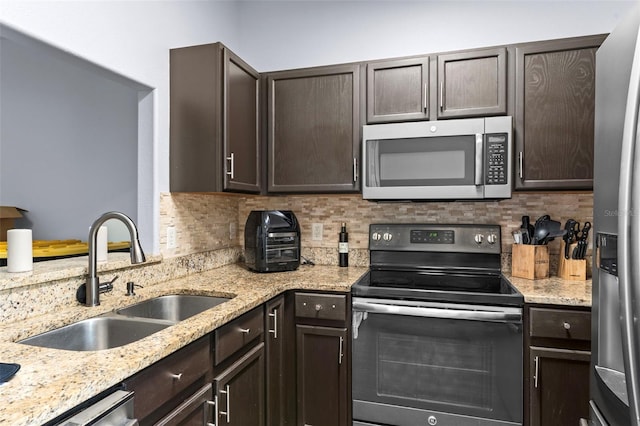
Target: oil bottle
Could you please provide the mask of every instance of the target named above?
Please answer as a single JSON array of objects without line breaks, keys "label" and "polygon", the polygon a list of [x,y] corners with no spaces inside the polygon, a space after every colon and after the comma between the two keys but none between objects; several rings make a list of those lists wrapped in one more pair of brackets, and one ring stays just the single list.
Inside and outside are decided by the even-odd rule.
[{"label": "oil bottle", "polygon": [[343,222],[341,225],[341,230],[339,234],[339,243],[338,247],[339,257],[339,267],[348,267],[348,257],[349,253],[348,240],[348,234],[346,230],[346,223]]}]

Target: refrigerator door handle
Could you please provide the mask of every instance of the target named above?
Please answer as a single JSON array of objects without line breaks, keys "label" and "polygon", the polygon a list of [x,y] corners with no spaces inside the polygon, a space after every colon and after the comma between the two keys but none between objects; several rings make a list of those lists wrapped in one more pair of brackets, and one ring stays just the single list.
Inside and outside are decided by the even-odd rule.
[{"label": "refrigerator door handle", "polygon": [[640,328],[634,326],[634,320],[640,313],[640,308],[637,304],[640,296],[640,264],[631,260],[640,258],[640,215],[640,177],[633,170],[640,166],[640,157],[638,119],[640,100],[640,31],[637,38],[630,78],[622,141],[619,197],[618,208],[618,269],[623,349],[627,388],[629,399],[630,414],[633,425],[640,425]]}]

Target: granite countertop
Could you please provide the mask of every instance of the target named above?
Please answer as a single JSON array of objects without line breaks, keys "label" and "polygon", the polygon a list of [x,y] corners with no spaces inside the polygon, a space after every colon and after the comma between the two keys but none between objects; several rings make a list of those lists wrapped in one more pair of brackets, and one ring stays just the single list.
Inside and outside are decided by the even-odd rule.
[{"label": "granite countertop", "polygon": [[[93,396],[105,390],[222,325],[288,289],[306,289],[349,292],[352,284],[368,269],[355,267],[343,268],[335,266],[303,266],[296,271],[284,273],[258,274],[250,272],[239,265],[229,265],[224,267],[138,289],[133,297],[106,293],[101,296],[101,306],[90,308],[78,305],[60,311],[0,326],[0,362],[21,364],[21,369],[13,378],[0,386],[0,423],[15,426],[41,424],[54,418]],[[131,344],[109,350],[84,352],[66,351],[22,345],[13,341],[86,318],[94,316],[156,296],[179,293],[233,297],[231,300]]]},{"label": "granite countertop", "polygon": [[[302,266],[296,271],[284,273],[258,274],[249,271],[240,265],[230,265],[135,290],[136,296],[128,297],[109,293],[101,295],[101,305],[92,308],[76,305],[63,310],[0,326],[0,362],[21,364],[21,370],[8,382],[0,385],[0,423],[14,426],[40,424],[52,419],[104,390],[120,382],[184,346],[286,290],[301,289],[349,292],[352,285],[369,269],[361,267],[340,268],[335,266]],[[18,340],[83,319],[165,294],[198,294],[233,298],[229,301],[129,345],[104,351],[76,352],[36,347],[13,343]],[[555,278],[535,281],[508,277],[523,294],[527,303],[538,303],[583,306],[591,306],[591,281],[566,281]]]},{"label": "granite countertop", "polygon": [[592,283],[591,279],[580,281],[575,281],[565,280],[558,277],[552,277],[544,279],[531,280],[523,278],[514,277],[506,275],[512,284],[523,294],[525,302],[533,304],[545,304],[584,307],[591,307],[591,301]]}]

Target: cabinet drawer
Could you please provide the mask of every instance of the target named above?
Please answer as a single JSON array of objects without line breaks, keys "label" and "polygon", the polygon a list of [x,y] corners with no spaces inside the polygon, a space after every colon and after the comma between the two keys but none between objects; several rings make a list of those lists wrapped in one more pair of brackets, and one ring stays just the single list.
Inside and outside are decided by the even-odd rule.
[{"label": "cabinet drawer", "polygon": [[234,353],[253,340],[263,336],[264,324],[264,318],[262,306],[247,313],[227,324],[221,327],[215,331],[215,365],[217,365]]},{"label": "cabinet drawer", "polygon": [[135,398],[134,411],[136,418],[143,419],[154,411],[163,406],[175,396],[197,381],[202,378],[203,384],[210,367],[210,338],[207,336],[172,354],[149,367],[125,382],[127,389],[134,390],[137,396],[142,395],[143,397]]},{"label": "cabinet drawer", "polygon": [[323,294],[309,293],[296,293],[295,298],[295,314],[297,317],[344,321],[346,320],[346,295]]},{"label": "cabinet drawer", "polygon": [[587,311],[557,310],[553,309],[535,308],[530,308],[530,337],[556,338],[589,341],[591,337],[591,314]]}]

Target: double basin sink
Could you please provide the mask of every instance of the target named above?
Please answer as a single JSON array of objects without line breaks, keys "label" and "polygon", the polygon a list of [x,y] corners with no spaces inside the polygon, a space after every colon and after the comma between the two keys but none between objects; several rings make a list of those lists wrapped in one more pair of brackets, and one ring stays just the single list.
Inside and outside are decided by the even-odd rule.
[{"label": "double basin sink", "polygon": [[95,317],[84,320],[19,341],[18,343],[49,348],[78,351],[92,351],[110,349],[132,343],[229,300],[231,298],[178,294],[157,297]]}]

